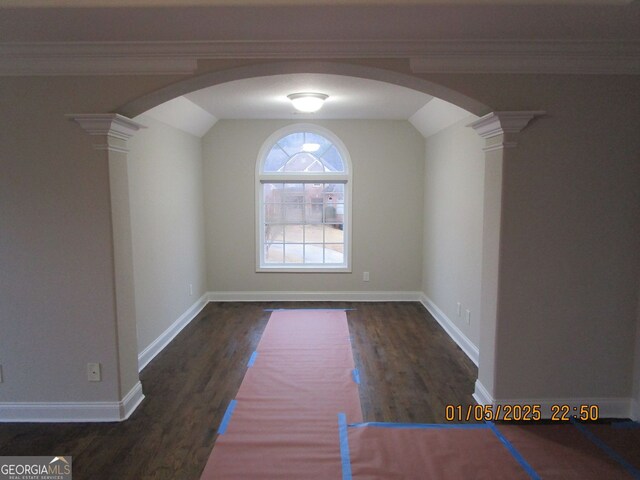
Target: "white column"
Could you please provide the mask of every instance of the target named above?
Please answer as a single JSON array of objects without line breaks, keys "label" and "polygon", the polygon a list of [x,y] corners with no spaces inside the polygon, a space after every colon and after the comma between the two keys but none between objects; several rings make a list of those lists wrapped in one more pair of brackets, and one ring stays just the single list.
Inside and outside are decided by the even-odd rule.
[{"label": "white column", "polygon": [[117,114],[72,114],[67,116],[78,123],[94,140],[94,149],[105,153],[104,160],[108,162],[110,185],[112,236],[113,234],[113,258],[116,317],[114,321],[118,366],[118,395],[121,403],[120,412],[120,420],[126,419],[144,398],[138,374],[138,356],[133,269],[132,237],[127,158],[128,153],[127,142],[143,125]]},{"label": "white column", "polygon": [[482,281],[481,303],[482,327],[480,331],[479,346],[479,372],[474,395],[477,402],[481,404],[493,404],[496,397],[496,366],[500,359],[500,354],[496,349],[496,341],[500,327],[500,321],[498,305],[499,295],[501,228],[503,205],[503,166],[509,155],[509,149],[516,148],[518,135],[532,119],[545,113],[541,111],[507,111],[505,112],[493,112],[484,116],[468,125],[485,139],[485,173],[484,196]]}]

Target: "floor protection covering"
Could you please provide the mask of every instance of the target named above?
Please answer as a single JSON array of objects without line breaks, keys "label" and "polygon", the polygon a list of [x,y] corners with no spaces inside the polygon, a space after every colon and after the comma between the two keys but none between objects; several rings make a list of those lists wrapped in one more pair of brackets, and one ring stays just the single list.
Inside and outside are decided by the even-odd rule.
[{"label": "floor protection covering", "polygon": [[347,322],[345,312],[336,310],[283,310],[272,313],[234,402],[227,411],[212,453],[202,475],[201,479],[338,479],[342,478],[342,463],[338,430],[338,413],[343,412],[350,421],[362,421],[362,416]]},{"label": "floor protection covering", "polygon": [[345,311],[340,310],[282,310],[273,312],[256,351],[249,361],[247,372],[236,397],[230,404],[221,423],[215,445],[200,480],[266,479],[353,480],[437,479],[442,480],[477,479],[497,480],[540,479],[640,479],[640,428],[633,422],[605,425],[562,424],[520,425],[487,422],[478,424],[427,424],[363,423],[358,391],[359,375],[354,364]]}]

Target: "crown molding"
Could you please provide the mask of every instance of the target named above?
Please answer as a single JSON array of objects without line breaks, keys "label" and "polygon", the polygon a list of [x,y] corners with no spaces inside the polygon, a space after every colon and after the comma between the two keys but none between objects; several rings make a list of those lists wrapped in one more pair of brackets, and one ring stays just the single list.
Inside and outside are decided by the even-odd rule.
[{"label": "crown molding", "polygon": [[0,76],[107,75],[126,75],[192,74],[198,69],[198,60],[234,58],[257,59],[299,59],[358,58],[409,58],[413,73],[532,73],[557,74],[640,74],[640,41],[613,41],[497,40],[485,41],[451,40],[442,41],[368,40],[345,41],[337,40],[313,41],[292,41],[103,42],[7,43],[0,43]]}]

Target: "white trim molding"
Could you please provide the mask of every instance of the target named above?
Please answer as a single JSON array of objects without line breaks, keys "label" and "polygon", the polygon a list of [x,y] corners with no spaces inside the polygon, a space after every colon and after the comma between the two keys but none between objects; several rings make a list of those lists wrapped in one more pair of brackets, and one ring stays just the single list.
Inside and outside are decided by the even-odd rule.
[{"label": "white trim molding", "polygon": [[412,302],[419,301],[420,297],[420,292],[365,291],[353,291],[349,292],[339,291],[326,291],[320,292],[298,291],[230,291],[228,292],[209,292],[208,296],[209,302],[259,302],[282,301],[343,301],[366,302]]},{"label": "white trim molding", "polygon": [[474,42],[437,42],[429,46],[429,52],[423,56],[411,58],[411,71],[416,73],[515,74],[575,74],[636,75],[640,74],[640,41],[604,41],[510,40],[490,40]]},{"label": "white trim molding", "polygon": [[67,114],[66,117],[78,123],[88,134],[101,140],[93,145],[95,150],[105,150],[123,153],[127,153],[126,142],[131,137],[139,130],[147,127],[120,114],[106,113],[108,114]]},{"label": "white trim molding", "polygon": [[479,349],[436,305],[432,300],[428,298],[425,294],[421,293],[420,296],[420,301],[427,310],[436,320],[451,338],[463,351],[472,362],[477,366],[479,365]]},{"label": "white trim molding", "polygon": [[0,76],[105,75],[145,75],[190,74],[197,72],[199,60],[236,58],[247,59],[288,59],[369,58],[409,58],[412,73],[514,73],[553,74],[640,74],[640,42],[631,40],[487,40],[481,41],[459,40],[392,40],[364,39],[360,40],[288,41],[216,41],[132,42],[66,42],[0,43]]},{"label": "white trim molding", "polygon": [[207,292],[190,307],[159,336],[138,355],[138,363],[139,371],[143,370],[155,356],[156,356],[202,311],[208,302],[209,294]]},{"label": "white trim molding", "polygon": [[0,403],[0,422],[115,422],[127,420],[144,399],[142,385],[139,381],[120,402],[30,402]]},{"label": "white trim molding", "polygon": [[478,379],[476,382],[473,397],[479,405],[491,405],[495,406],[499,405],[503,406],[508,405],[540,405],[541,415],[542,420],[551,418],[553,405],[568,405],[570,409],[569,416],[578,415],[580,406],[585,405],[597,405],[599,408],[599,418],[630,418],[634,419],[633,406],[633,399],[629,398],[595,397],[573,398],[545,398],[495,399],[491,395]]},{"label": "white trim molding", "polygon": [[486,152],[503,149],[516,147],[517,143],[515,139],[516,135],[522,131],[530,122],[533,118],[544,115],[547,112],[541,111],[496,111],[488,114],[468,124],[467,127],[473,128],[479,136],[485,139],[486,144],[483,150]]},{"label": "white trim molding", "polygon": [[640,402],[636,399],[632,399],[631,402],[631,409],[630,418],[635,421],[640,421]]}]

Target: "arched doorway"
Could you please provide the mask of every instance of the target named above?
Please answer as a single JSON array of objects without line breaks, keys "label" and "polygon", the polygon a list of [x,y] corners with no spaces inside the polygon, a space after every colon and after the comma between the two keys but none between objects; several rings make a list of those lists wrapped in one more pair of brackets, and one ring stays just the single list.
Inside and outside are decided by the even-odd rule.
[{"label": "arched doorway", "polygon": [[[376,80],[402,86],[429,94],[458,106],[482,118],[471,125],[487,142],[485,161],[484,223],[482,281],[482,329],[479,344],[479,380],[476,385],[476,399],[481,403],[493,403],[495,363],[495,345],[499,276],[500,229],[502,206],[502,171],[505,149],[515,146],[514,136],[539,112],[503,112],[489,113],[491,108],[454,90],[421,78],[388,70],[344,63],[310,62],[278,62],[253,65],[208,73],[181,81],[132,101],[117,109],[118,117],[113,114],[103,116],[111,122],[117,118],[120,126],[127,123],[127,117],[134,117],[160,104],[184,94],[210,86],[242,79],[292,73],[324,73]],[[116,251],[126,252],[131,250],[130,239],[115,233],[126,229],[130,216],[127,196],[116,196],[118,189],[112,189],[112,206],[120,215],[114,215],[114,244]],[[126,169],[114,167],[110,172],[112,186],[126,184]],[[123,271],[122,277],[126,277],[131,269],[131,255],[123,254],[119,265],[116,260],[116,279],[119,269]],[[114,157],[114,162],[126,161],[126,148],[108,149]],[[130,318],[118,319],[132,331],[131,325],[136,323],[135,314]],[[137,371],[137,366],[128,359],[124,368]],[[131,291],[129,298],[136,294]],[[129,134],[135,133],[132,127]],[[129,312],[122,315],[131,316]],[[111,123],[107,132],[112,128]]]}]

